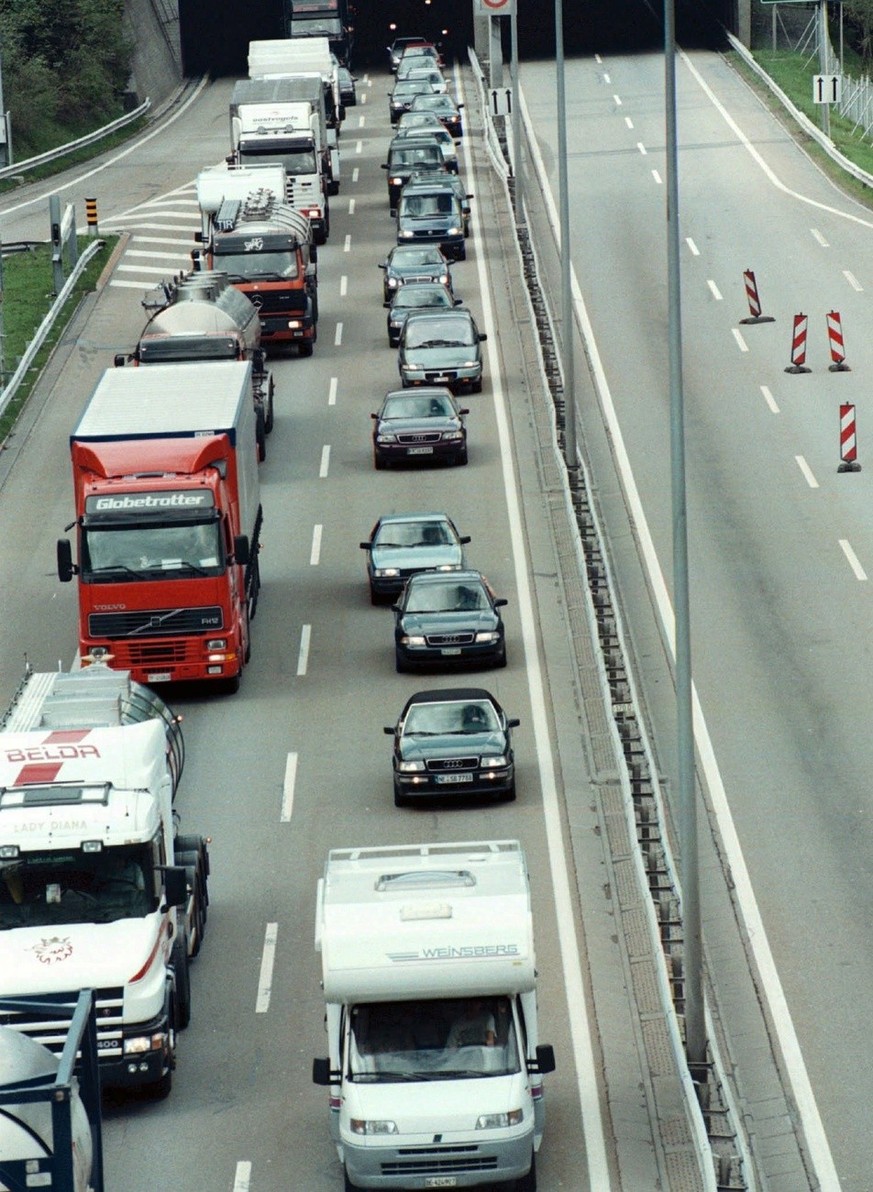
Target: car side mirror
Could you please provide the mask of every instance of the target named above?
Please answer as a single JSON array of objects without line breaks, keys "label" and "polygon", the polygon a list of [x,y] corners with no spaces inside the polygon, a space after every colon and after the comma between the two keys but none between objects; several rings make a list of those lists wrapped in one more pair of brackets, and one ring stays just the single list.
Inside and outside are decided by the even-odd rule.
[{"label": "car side mirror", "polygon": [[381,163],[381,168],[386,170],[390,167],[388,163]]},{"label": "car side mirror", "polygon": [[504,607],[508,605],[508,598],[498,598],[494,600],[493,604],[495,608]]},{"label": "car side mirror", "polygon": [[123,367],[126,362],[126,357],[122,354],[116,354],[114,357],[114,367]]},{"label": "car side mirror", "polygon": [[312,1066],[312,1077],[313,1083],[323,1086],[328,1086],[333,1083],[329,1058],[314,1058]]},{"label": "car side mirror", "polygon": [[383,732],[384,734],[393,736],[395,733],[395,728],[392,726],[383,726]]},{"label": "car side mirror", "polygon": [[379,417],[378,413],[374,412],[370,414],[370,418],[375,420]]},{"label": "car side mirror", "polygon": [[391,604],[391,611],[397,613],[401,613],[402,610],[400,605],[396,604]]},{"label": "car side mirror", "polygon": [[542,1044],[537,1046],[536,1051],[536,1068],[539,1074],[545,1074],[555,1071],[556,1065],[553,1045],[547,1044]]},{"label": "car side mirror", "polygon": [[459,408],[459,414],[463,416],[464,415],[468,415],[470,411],[468,408]]},{"label": "car side mirror", "polygon": [[454,304],[455,306],[459,306],[463,304],[463,300],[459,297],[455,297],[454,300]]},{"label": "car side mirror", "polygon": [[465,106],[463,102],[457,104],[456,105],[459,110],[461,109]]},{"label": "car side mirror", "polygon": [[369,550],[372,544],[368,541],[366,542],[361,542],[359,545],[361,549],[365,550]]},{"label": "car side mirror", "polygon": [[509,718],[506,722],[507,728],[515,728],[520,726],[520,718]]},{"label": "car side mirror", "polygon": [[461,544],[468,544],[471,540],[471,536],[465,535],[466,536],[461,536],[459,540]]},{"label": "car side mirror", "polygon": [[377,267],[383,270],[387,269],[387,264],[385,263],[379,263]]},{"label": "car side mirror", "polygon": [[486,333],[480,333],[478,338],[480,342],[482,342],[486,341],[488,337]]},{"label": "car side mirror", "polygon": [[249,540],[247,535],[238,535],[233,539],[234,561],[241,566],[245,566],[249,564],[250,560],[250,547]]},{"label": "car side mirror", "polygon": [[167,866],[163,870],[164,889],[168,906],[180,907],[186,905],[188,898],[188,884],[185,866]]}]

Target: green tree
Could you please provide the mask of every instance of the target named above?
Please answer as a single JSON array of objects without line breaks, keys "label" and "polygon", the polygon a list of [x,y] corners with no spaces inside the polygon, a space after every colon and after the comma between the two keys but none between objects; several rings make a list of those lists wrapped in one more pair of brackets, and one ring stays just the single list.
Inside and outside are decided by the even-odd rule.
[{"label": "green tree", "polygon": [[861,56],[865,64],[869,64],[873,58],[873,0],[844,0],[844,14],[854,34],[851,40],[854,47]]}]

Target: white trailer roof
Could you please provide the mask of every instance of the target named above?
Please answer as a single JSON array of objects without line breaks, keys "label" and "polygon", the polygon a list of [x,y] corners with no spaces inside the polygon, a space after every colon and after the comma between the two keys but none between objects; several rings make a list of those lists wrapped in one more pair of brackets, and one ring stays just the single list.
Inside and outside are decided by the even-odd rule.
[{"label": "white trailer roof", "polygon": [[245,200],[251,192],[262,189],[269,190],[281,201],[286,194],[286,179],[284,166],[275,163],[253,166],[229,166],[225,163],[201,171],[196,178],[196,191],[198,204],[204,213],[215,214],[225,200]]},{"label": "white trailer roof", "polygon": [[249,42],[248,65],[250,78],[259,78],[317,72],[326,78],[332,74],[333,66],[327,37],[306,37],[268,40],[257,40]]},{"label": "white trailer roof", "polygon": [[220,361],[192,368],[189,362],[106,369],[70,438],[76,441],[195,436],[228,433],[235,444],[237,428],[246,420],[246,408],[252,406],[251,366],[248,362]]},{"label": "white trailer roof", "polygon": [[333,1002],[354,1002],[465,995],[524,992],[535,988],[535,963],[531,907],[524,854],[518,840],[331,850],[318,890],[316,949],[321,951],[325,998]]}]

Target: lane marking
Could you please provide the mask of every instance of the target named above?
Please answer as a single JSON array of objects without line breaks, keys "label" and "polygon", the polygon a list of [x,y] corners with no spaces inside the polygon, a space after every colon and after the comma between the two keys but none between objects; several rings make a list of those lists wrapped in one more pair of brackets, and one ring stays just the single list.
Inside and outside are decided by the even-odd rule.
[{"label": "lane marking", "polygon": [[610,73],[604,72],[603,76],[603,80],[606,84],[611,82],[611,78],[609,74]]},{"label": "lane marking", "polygon": [[613,100],[616,107],[622,107],[622,100],[618,94],[613,94]]},{"label": "lane marking", "polygon": [[342,341],[343,327],[343,322],[338,322],[336,326],[334,346],[341,346]]},{"label": "lane marking", "polygon": [[863,287],[851,271],[847,270],[843,270],[843,275],[856,292],[863,292]]},{"label": "lane marking", "polygon": [[277,922],[267,923],[259,974],[256,1013],[265,1013],[269,1010],[272,988],[272,977],[275,960],[278,926]]},{"label": "lane marking", "polygon": [[286,759],[286,764],[283,782],[283,793],[280,818],[280,822],[286,823],[290,821],[292,816],[298,759],[298,754],[294,752],[289,752]]},{"label": "lane marking", "polygon": [[351,245],[351,234],[346,234],[344,241],[344,246],[343,251],[347,253],[350,251]]},{"label": "lane marking", "polygon": [[347,275],[342,275],[340,281],[340,297],[346,296],[347,293],[348,281]]},{"label": "lane marking", "polygon": [[357,183],[359,179],[359,174],[360,172],[359,167],[355,166],[352,172],[352,177],[351,179],[352,183]]},{"label": "lane marking", "polygon": [[359,113],[358,123],[358,127],[361,128],[365,127],[366,119],[365,115]]},{"label": "lane marking", "polygon": [[239,1161],[236,1166],[233,1188],[232,1192],[249,1192],[250,1188],[251,1173],[252,1165],[250,1161]]},{"label": "lane marking", "polygon": [[707,284],[714,298],[718,301],[724,300],[714,280],[708,279]]},{"label": "lane marking", "polygon": [[686,243],[693,256],[699,256],[700,252],[694,240],[690,237],[686,237]]},{"label": "lane marking", "polygon": [[742,334],[738,328],[732,328],[732,333],[741,352],[748,352],[749,350],[748,346],[746,343]]},{"label": "lane marking", "polygon": [[642,142],[638,142],[637,147],[641,155],[647,155],[647,150],[645,146]]},{"label": "lane marking", "polygon": [[328,405],[332,406],[336,404],[337,389],[338,383],[338,378],[334,376],[330,378],[328,400]]},{"label": "lane marking", "polygon": [[349,198],[348,213],[350,216],[355,214],[356,201],[355,198]]},{"label": "lane marking", "polygon": [[819,485],[808,463],[802,455],[796,455],[795,459],[800,469],[810,488],[817,489]]},{"label": "lane marking", "polygon": [[310,556],[310,566],[317,566],[320,561],[320,554],[323,532],[323,524],[316,524],[313,528],[313,533]]},{"label": "lane marking", "polygon": [[322,449],[321,459],[319,471],[319,478],[325,478],[328,474],[330,455],[331,450],[330,445],[325,445]]},{"label": "lane marking", "polygon": [[825,248],[829,247],[829,243],[821,232],[816,228],[814,227],[810,229],[813,237],[814,237],[821,247]]},{"label": "lane marking", "polygon": [[357,140],[355,147],[355,151],[356,155],[360,155],[362,152],[362,140]]},{"label": "lane marking", "polygon": [[868,577],[864,569],[861,565],[857,557],[848,540],[844,539],[840,539],[839,544],[843,551],[846,558],[856,577],[860,581],[866,581]]},{"label": "lane marking", "polygon": [[[528,563],[520,497],[514,473],[514,455],[501,373],[494,361],[493,337],[486,344],[499,443],[504,492],[509,525],[529,696],[531,703],[533,728],[563,978],[584,1146],[580,1147],[588,1174],[588,1186],[593,1189],[610,1188],[611,1180],[598,1087],[598,1069],[594,1059],[592,1028],[586,1009],[591,991],[583,976],[562,820],[538,642],[538,629],[528,577]],[[475,254],[485,326],[494,327],[494,316],[483,254]],[[463,153],[468,176],[473,176],[469,137],[464,142]],[[477,244],[482,233],[479,207],[473,209],[473,225]],[[460,91],[460,71],[455,67],[456,91]],[[539,159],[540,178],[545,176]],[[551,195],[545,192],[553,210]]]},{"label": "lane marking", "polygon": [[656,169],[652,169],[651,173],[654,180],[656,184],[661,185],[662,181],[661,177],[659,173]]},{"label": "lane marking", "polygon": [[760,389],[762,394],[766,402],[773,413],[776,414],[780,413],[780,409],[775,400],[768,386],[761,384]]},{"label": "lane marking", "polygon": [[308,660],[311,636],[311,624],[304,624],[302,627],[296,675],[299,676],[305,676],[307,672]]},{"label": "lane marking", "polygon": [[632,119],[628,116],[625,116],[625,120],[626,126],[629,130],[633,130],[634,127]]}]

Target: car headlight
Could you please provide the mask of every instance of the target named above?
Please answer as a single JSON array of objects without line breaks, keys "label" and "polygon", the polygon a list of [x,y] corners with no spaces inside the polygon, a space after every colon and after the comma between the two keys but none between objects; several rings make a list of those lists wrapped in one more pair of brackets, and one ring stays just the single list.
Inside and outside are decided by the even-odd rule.
[{"label": "car headlight", "polygon": [[410,230],[406,229],[400,229],[398,232],[398,239],[412,238],[414,236],[414,232]]},{"label": "car headlight", "polygon": [[462,363],[459,367],[464,368],[473,368],[478,366],[479,361],[475,360],[467,360]]},{"label": "car headlight", "polygon": [[506,1112],[480,1115],[476,1124],[476,1129],[493,1129],[506,1128],[517,1125],[523,1120],[523,1110],[519,1108]]},{"label": "car headlight", "polygon": [[444,285],[449,286],[449,275],[446,273],[437,276],[434,280]]},{"label": "car headlight", "polygon": [[462,232],[462,228],[459,226],[453,226],[448,228],[446,234],[449,235],[460,235]]},{"label": "car headlight", "polygon": [[401,366],[403,371],[419,371],[423,370],[424,366],[420,363],[406,362]]},{"label": "car headlight", "polygon": [[500,634],[496,631],[488,631],[486,632],[477,632],[475,636],[475,642],[479,644],[492,644],[498,641]]},{"label": "car headlight", "polygon": [[350,1119],[350,1126],[353,1133],[360,1135],[373,1135],[396,1134],[397,1130],[396,1124],[392,1120],[364,1119]]},{"label": "car headlight", "polygon": [[425,763],[421,760],[413,760],[411,761],[399,761],[397,767],[399,772],[404,773],[421,772],[425,770]]},{"label": "car headlight", "polygon": [[442,437],[443,441],[456,441],[463,438],[463,432],[459,430],[453,430],[449,431],[443,432]]},{"label": "car headlight", "polygon": [[394,277],[387,278],[387,284],[388,288],[396,288],[399,283],[398,279]]},{"label": "car headlight", "polygon": [[374,575],[377,577],[394,577],[399,576],[400,572],[398,568],[393,567],[374,568]]},{"label": "car headlight", "polygon": [[482,769],[495,768],[502,768],[508,766],[508,758],[504,755],[495,755],[497,756],[482,757],[480,761],[480,766]]},{"label": "car headlight", "polygon": [[379,433],[376,437],[376,442],[381,444],[390,443],[394,443],[398,440],[396,434],[386,433]]},{"label": "car headlight", "polygon": [[389,178],[389,185],[395,186],[399,186],[403,184],[403,178],[398,176]]},{"label": "car headlight", "polygon": [[402,645],[407,646],[420,647],[426,645],[425,637],[422,635],[405,635],[401,637],[400,641]]}]

